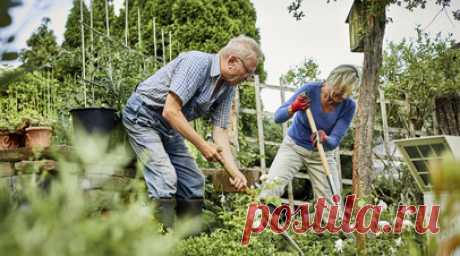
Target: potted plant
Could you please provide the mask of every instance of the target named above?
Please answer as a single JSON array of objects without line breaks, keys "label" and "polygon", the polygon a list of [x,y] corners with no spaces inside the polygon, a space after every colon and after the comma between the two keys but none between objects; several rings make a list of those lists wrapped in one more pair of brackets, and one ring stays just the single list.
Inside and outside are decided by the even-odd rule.
[{"label": "potted plant", "polygon": [[9,123],[7,122],[8,121],[3,119],[1,120],[0,121],[0,150],[6,150],[10,149],[11,144],[9,134],[10,134]]},{"label": "potted plant", "polygon": [[[75,108],[70,110],[74,130],[81,130],[89,134],[109,135],[121,122],[116,109],[111,106],[118,106],[119,92],[114,88],[113,81],[105,79],[100,79],[101,80],[89,82],[92,87],[93,95],[97,96],[92,98],[91,107]],[[96,97],[100,95],[104,97]]]},{"label": "potted plant", "polygon": [[47,119],[40,115],[35,111],[29,110],[24,116],[24,122],[28,124],[28,126],[25,130],[25,147],[32,149],[43,149],[48,147],[51,145],[52,131],[52,125],[53,123],[51,119]]},{"label": "potted plant", "polygon": [[24,146],[24,122],[16,116],[6,116],[5,119],[0,120],[0,150],[6,150],[15,149]]}]

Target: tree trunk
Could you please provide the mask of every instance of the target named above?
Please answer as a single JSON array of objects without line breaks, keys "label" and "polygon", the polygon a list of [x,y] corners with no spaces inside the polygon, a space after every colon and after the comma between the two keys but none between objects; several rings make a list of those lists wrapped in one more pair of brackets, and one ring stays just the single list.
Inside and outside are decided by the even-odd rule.
[{"label": "tree trunk", "polygon": [[[385,3],[377,1],[364,1],[365,6],[365,12],[367,24],[365,29],[366,33],[364,37],[364,58],[362,80],[359,90],[359,97],[357,113],[357,127],[355,133],[355,139],[353,157],[353,192],[360,199],[366,200],[370,194],[372,177],[373,155],[372,151],[373,143],[374,115],[376,104],[376,98],[378,91],[378,85],[379,79],[378,75],[382,62],[382,49],[386,18],[385,9]],[[357,246],[358,252],[365,254],[365,235],[357,234]]]},{"label": "tree trunk", "polygon": [[460,136],[460,95],[456,94],[451,95],[438,96],[435,100],[435,104],[436,118],[438,123],[438,127],[442,135],[449,135]]}]

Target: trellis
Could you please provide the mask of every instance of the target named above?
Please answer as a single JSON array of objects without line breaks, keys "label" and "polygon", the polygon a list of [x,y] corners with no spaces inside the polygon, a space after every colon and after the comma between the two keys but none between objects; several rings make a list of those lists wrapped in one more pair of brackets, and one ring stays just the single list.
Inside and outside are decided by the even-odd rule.
[{"label": "trellis", "polygon": [[[143,66],[144,72],[146,67],[145,60],[153,57],[149,56],[146,56],[142,51],[129,47],[129,36],[128,11],[129,9],[128,0],[125,1],[125,34],[124,43],[118,41],[110,35],[110,26],[108,6],[108,0],[105,1],[105,23],[106,31],[105,33],[97,30],[93,27],[93,1],[90,1],[90,24],[85,23],[83,12],[83,0],[80,0],[80,22],[81,36],[82,58],[82,68],[81,81],[83,85],[84,103],[84,107],[87,107],[87,85],[88,83],[92,85],[97,84],[92,78],[90,80],[86,79],[86,62],[85,39],[85,27],[89,28],[90,31],[91,53],[94,54],[94,34],[97,34],[112,44],[116,44],[129,51],[138,54],[143,60]],[[162,65],[166,65],[167,59],[166,55],[165,36],[165,30],[161,27],[161,41],[163,56],[157,56],[157,33],[156,26],[157,22],[156,17],[152,17],[153,27],[152,34],[153,32],[154,54],[154,69],[157,70],[157,62],[162,63]],[[140,7],[138,7],[137,14],[137,22],[139,45],[140,49],[142,49],[142,32]],[[172,61],[172,54],[173,40],[171,31],[167,31],[169,38],[168,44],[169,52],[169,61]],[[112,72],[112,67],[111,54],[109,57],[109,71],[107,75],[110,79],[110,81],[113,81]]]}]

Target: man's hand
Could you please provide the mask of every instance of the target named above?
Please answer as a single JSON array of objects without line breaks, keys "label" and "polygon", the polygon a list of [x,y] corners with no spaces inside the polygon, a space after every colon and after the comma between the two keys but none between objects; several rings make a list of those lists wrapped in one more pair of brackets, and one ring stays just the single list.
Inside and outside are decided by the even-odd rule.
[{"label": "man's hand", "polygon": [[[322,144],[326,142],[328,138],[327,134],[322,130],[318,130],[318,132],[320,140],[319,140]],[[311,138],[312,142],[315,147],[317,146],[317,134],[315,133],[314,132],[311,136]]]},{"label": "man's hand", "polygon": [[300,110],[303,111],[310,107],[310,100],[306,95],[302,94],[301,94],[296,97],[295,101],[291,104],[290,108],[292,112],[293,113],[294,113]]},{"label": "man's hand", "polygon": [[223,159],[221,155],[222,149],[216,145],[209,143],[205,142],[202,146],[198,148],[203,155],[206,159],[207,161],[214,162],[223,162]]},{"label": "man's hand", "polygon": [[247,180],[245,176],[239,171],[235,177],[229,179],[230,183],[239,191],[243,191],[247,186]]}]

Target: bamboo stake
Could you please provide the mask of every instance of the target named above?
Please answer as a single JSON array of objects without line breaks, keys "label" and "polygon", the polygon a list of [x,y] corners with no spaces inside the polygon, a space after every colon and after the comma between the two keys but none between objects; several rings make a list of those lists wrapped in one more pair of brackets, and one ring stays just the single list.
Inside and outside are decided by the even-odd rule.
[{"label": "bamboo stake", "polygon": [[153,17],[153,34],[154,50],[154,68],[156,71],[157,67],[157,48],[156,31],[156,19],[157,18]]},{"label": "bamboo stake", "polygon": [[162,51],[163,63],[163,67],[166,63],[165,50],[164,32],[163,27],[161,30],[162,42]]},{"label": "bamboo stake", "polygon": [[173,60],[172,59],[172,35],[170,30],[169,32],[169,61]]},{"label": "bamboo stake", "polygon": [[125,46],[128,47],[128,0],[125,0]]},{"label": "bamboo stake", "polygon": [[110,33],[109,18],[108,11],[109,13],[108,8],[108,0],[105,0],[105,18],[106,26],[107,36],[110,37]]},{"label": "bamboo stake", "polygon": [[91,46],[91,51],[93,54],[94,50],[94,37],[93,26],[94,28],[93,21],[93,0],[90,0],[90,24],[91,30],[90,34]]},{"label": "bamboo stake", "polygon": [[140,8],[138,5],[137,10],[137,15],[138,31],[138,38],[139,48],[142,49],[142,43],[141,26],[141,15]]},{"label": "bamboo stake", "polygon": [[[83,9],[83,0],[80,0],[80,14],[81,34],[81,40],[82,50],[81,48],[82,54],[82,76],[83,80],[86,80],[85,60],[85,38],[84,29],[83,22],[84,24]],[[87,98],[86,85],[87,84],[83,83],[84,89],[84,107],[87,107]]]}]

